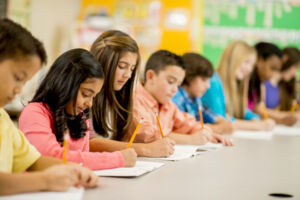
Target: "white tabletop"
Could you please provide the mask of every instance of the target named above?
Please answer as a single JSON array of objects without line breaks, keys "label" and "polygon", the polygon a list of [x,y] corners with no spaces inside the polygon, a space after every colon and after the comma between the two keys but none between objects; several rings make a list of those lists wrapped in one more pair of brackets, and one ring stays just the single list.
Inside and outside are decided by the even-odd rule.
[{"label": "white tabletop", "polygon": [[271,193],[284,193],[291,194],[295,197],[287,199],[300,199],[300,137],[284,136],[273,136],[272,140],[257,140],[235,139],[235,147],[227,147],[191,158],[175,162],[165,162],[166,165],[152,172],[137,178],[100,178],[100,187],[86,190],[83,199],[88,200],[96,199],[107,200],[111,199],[128,200],[183,199],[189,200],[194,199],[216,200],[220,199],[237,200],[252,200],[281,199],[267,196]]}]

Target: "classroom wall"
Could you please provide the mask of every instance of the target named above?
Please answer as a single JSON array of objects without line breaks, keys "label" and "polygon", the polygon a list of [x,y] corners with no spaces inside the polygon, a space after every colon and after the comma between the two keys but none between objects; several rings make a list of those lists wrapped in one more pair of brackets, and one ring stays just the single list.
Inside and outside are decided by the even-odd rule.
[{"label": "classroom wall", "polygon": [[57,57],[63,52],[71,48],[72,27],[77,16],[78,6],[78,0],[25,0],[11,0],[9,3],[9,17],[21,24],[30,30],[35,37],[42,41],[47,52],[48,60],[47,64],[39,73],[35,75],[33,79],[27,82],[21,95],[17,96],[13,102],[6,107],[13,112],[21,110],[24,104],[30,100],[38,86],[41,79],[43,77],[47,70]]},{"label": "classroom wall", "polygon": [[[88,48],[91,43],[99,34],[108,29],[120,29],[130,34],[139,44],[142,56],[142,66],[150,54],[159,48],[171,50],[179,54],[189,51],[195,51],[203,54],[211,60],[216,68],[221,54],[227,44],[232,40],[243,39],[252,45],[261,40],[274,42],[280,46],[293,45],[300,48],[300,0],[286,1],[271,0],[267,1],[259,0],[241,0],[233,1],[225,0],[221,1],[199,0],[100,0],[10,0],[9,16],[26,27],[44,43],[48,56],[48,63],[42,74],[46,72],[48,67],[52,64],[56,57],[69,48],[81,47]],[[90,14],[102,15],[101,22],[109,22],[108,26],[95,29],[85,22]],[[37,86],[42,75],[38,74],[23,90],[29,100]],[[177,14],[177,19],[185,21],[187,23],[168,24],[170,14]],[[82,38],[89,39],[85,44]]]},{"label": "classroom wall", "polygon": [[300,48],[300,25],[299,21],[300,17],[300,0],[286,1],[270,0],[266,1],[262,0],[234,1],[212,1],[206,0],[204,4],[204,22],[203,45],[203,54],[211,60],[216,68],[223,50],[230,41],[240,39],[245,41],[252,45],[262,40],[272,42],[281,47],[292,45]]}]

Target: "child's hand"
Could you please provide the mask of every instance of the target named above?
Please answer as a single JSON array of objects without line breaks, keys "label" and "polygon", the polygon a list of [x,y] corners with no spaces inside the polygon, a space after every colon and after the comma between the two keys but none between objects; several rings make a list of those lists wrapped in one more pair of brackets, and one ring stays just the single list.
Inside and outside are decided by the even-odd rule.
[{"label": "child's hand", "polygon": [[231,142],[232,141],[218,134],[213,133],[212,136],[212,138],[211,142],[214,143],[221,143],[225,146],[233,146],[233,143]]},{"label": "child's hand", "polygon": [[204,129],[202,129],[199,131],[198,132],[203,135],[206,136],[207,140],[207,141],[211,141],[212,139],[212,135],[214,132],[210,127],[206,126],[204,126]]},{"label": "child's hand", "polygon": [[294,125],[298,120],[297,115],[291,114],[286,114],[280,119],[280,123],[285,125],[290,126]]},{"label": "child's hand", "polygon": [[150,143],[144,145],[147,145],[147,157],[168,157],[174,153],[174,149],[175,141],[171,139],[167,138],[163,138]]},{"label": "child's hand", "polygon": [[121,152],[123,155],[125,162],[125,167],[133,167],[135,165],[137,158],[137,154],[133,148],[131,148],[127,149],[121,150]]},{"label": "child's hand", "polygon": [[231,121],[223,120],[219,122],[219,126],[220,126],[221,133],[227,134],[231,134],[233,133],[235,129],[233,123]]},{"label": "child's hand", "polygon": [[208,138],[208,134],[205,132],[207,132],[206,130],[208,129],[204,129],[203,129],[201,134],[201,132],[197,132],[190,135],[190,140],[189,144],[194,145],[202,145],[206,144],[209,140]]},{"label": "child's hand", "polygon": [[81,185],[85,187],[85,188],[96,187],[98,186],[98,176],[95,174],[89,169],[76,164],[74,166],[78,172],[80,180],[79,178],[79,182],[80,181],[79,185]]},{"label": "child's hand", "polygon": [[41,183],[45,183],[45,190],[56,191],[66,191],[69,187],[74,186],[78,186],[80,182],[80,177],[76,168],[71,165],[55,165],[41,172],[42,178]]},{"label": "child's hand", "polygon": [[266,120],[261,120],[261,124],[262,123],[260,127],[262,127],[262,130],[269,131],[270,131],[274,128],[276,124],[274,120],[270,119],[264,119]]}]

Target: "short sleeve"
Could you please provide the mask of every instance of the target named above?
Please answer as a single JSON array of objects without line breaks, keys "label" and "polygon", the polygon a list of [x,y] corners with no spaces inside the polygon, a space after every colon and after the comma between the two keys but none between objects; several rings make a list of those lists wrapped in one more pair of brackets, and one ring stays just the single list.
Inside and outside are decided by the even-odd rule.
[{"label": "short sleeve", "polygon": [[24,171],[32,165],[41,156],[39,152],[37,151],[35,147],[30,144],[21,131],[16,129],[16,131],[13,138],[13,152],[14,150],[13,157],[13,172],[22,172]]}]

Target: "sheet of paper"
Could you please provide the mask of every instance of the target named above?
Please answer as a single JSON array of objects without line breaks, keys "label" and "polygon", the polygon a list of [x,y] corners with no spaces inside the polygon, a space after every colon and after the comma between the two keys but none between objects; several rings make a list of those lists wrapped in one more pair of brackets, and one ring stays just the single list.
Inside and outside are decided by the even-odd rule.
[{"label": "sheet of paper", "polygon": [[223,147],[223,144],[221,143],[215,143],[217,144],[209,142],[204,145],[199,145],[198,147],[198,151],[201,150],[205,150],[209,151],[213,150],[217,150]]},{"label": "sheet of paper", "polygon": [[272,138],[273,132],[271,131],[254,131],[242,130],[238,130],[233,133],[232,137],[241,138],[249,139],[266,140],[270,140]]},{"label": "sheet of paper", "polygon": [[175,149],[174,154],[166,158],[152,158],[154,159],[170,161],[176,161],[184,159],[191,157],[196,154],[196,152],[198,148],[198,146],[192,145],[175,145]]},{"label": "sheet of paper", "polygon": [[292,136],[300,136],[300,127],[298,127],[292,126],[292,127],[281,125],[276,125],[273,131],[273,132],[275,135]]},{"label": "sheet of paper", "polygon": [[68,190],[69,191],[63,192],[40,192],[28,193],[18,194],[14,195],[0,196],[0,200],[52,200],[56,199],[71,200],[81,200],[83,196],[84,190],[84,188],[75,188],[73,187]]},{"label": "sheet of paper", "polygon": [[137,161],[135,166],[134,167],[126,168],[117,168],[113,169],[101,170],[94,171],[98,176],[102,176],[119,177],[136,177],[145,174],[145,173],[153,171],[153,170],[163,166],[164,164],[165,163],[151,162],[141,161]]}]

